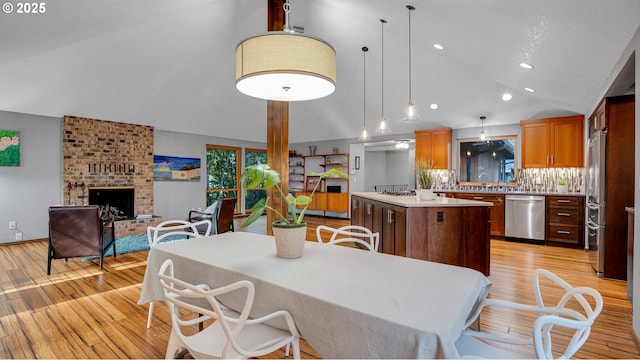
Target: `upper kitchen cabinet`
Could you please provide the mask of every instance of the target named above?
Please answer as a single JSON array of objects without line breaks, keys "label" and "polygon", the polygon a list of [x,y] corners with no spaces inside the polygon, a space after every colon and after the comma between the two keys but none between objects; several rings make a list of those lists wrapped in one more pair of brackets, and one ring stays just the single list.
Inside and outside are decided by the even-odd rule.
[{"label": "upper kitchen cabinet", "polygon": [[589,119],[588,123],[589,125],[589,136],[596,132],[601,130],[607,126],[607,123],[605,113],[606,103],[604,98],[603,98],[594,112]]},{"label": "upper kitchen cabinet", "polygon": [[452,128],[438,128],[440,129],[424,130],[415,130],[415,144],[416,148],[415,153],[415,158],[428,160],[430,159],[434,161],[434,169],[449,169],[450,165],[450,158],[452,138]]},{"label": "upper kitchen cabinet", "polygon": [[522,168],[584,167],[584,133],[584,115],[549,118],[534,120],[521,120],[522,148]]}]

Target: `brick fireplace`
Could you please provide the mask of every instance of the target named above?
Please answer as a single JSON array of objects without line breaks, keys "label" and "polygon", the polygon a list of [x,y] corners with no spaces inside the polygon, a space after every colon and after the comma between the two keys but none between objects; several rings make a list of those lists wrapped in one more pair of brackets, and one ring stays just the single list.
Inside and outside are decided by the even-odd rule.
[{"label": "brick fireplace", "polygon": [[[153,167],[154,127],[69,116],[65,116],[63,127],[63,197],[65,205],[76,205],[89,204],[89,189],[129,188],[134,189],[133,216],[144,214],[153,214]],[[162,221],[158,218],[150,219],[122,221],[116,222],[116,236],[120,237],[144,233],[148,225]]]}]

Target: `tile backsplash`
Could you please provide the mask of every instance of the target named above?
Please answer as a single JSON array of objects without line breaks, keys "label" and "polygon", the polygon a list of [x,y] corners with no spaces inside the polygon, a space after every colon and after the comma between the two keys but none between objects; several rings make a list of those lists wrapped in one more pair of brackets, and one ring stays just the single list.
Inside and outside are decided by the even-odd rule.
[{"label": "tile backsplash", "polygon": [[557,192],[557,180],[562,179],[567,179],[567,191],[571,193],[584,193],[585,189],[585,172],[584,168],[530,168],[526,169],[518,169],[518,186],[520,191],[549,192]]},{"label": "tile backsplash", "polygon": [[434,188],[440,190],[471,190],[475,187],[480,189],[497,190],[508,190],[529,192],[552,193],[557,192],[557,179],[567,179],[567,192],[572,193],[584,193],[585,189],[585,168],[528,168],[526,169],[517,169],[516,172],[518,181],[516,186],[492,186],[488,187],[463,185],[457,185],[456,171],[451,169],[447,170],[433,170],[436,174],[436,180],[434,184]]}]

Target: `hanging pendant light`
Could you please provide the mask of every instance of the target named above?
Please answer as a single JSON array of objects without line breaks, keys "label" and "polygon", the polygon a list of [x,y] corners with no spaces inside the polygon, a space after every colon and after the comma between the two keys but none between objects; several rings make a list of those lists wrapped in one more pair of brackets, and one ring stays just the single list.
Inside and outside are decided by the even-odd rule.
[{"label": "hanging pendant light", "polygon": [[481,128],[480,139],[484,141],[486,138],[484,131],[483,125],[486,118],[485,116],[481,116],[480,118],[481,122]]},{"label": "hanging pendant light", "polygon": [[369,141],[370,137],[367,131],[366,126],[366,54],[369,48],[365,47],[362,47],[363,55],[363,129],[361,134],[359,138],[360,141]]},{"label": "hanging pendant light", "polygon": [[239,43],[236,48],[236,88],[244,94],[261,99],[280,101],[301,101],[321,98],[331,94],[335,91],[336,77],[336,53],[332,46],[322,40],[291,32],[288,22],[290,7],[286,1],[284,7],[286,21],[282,31],[273,31],[246,39]]},{"label": "hanging pendant light", "polygon": [[406,7],[409,11],[409,30],[408,34],[409,52],[409,101],[405,116],[401,120],[402,123],[412,123],[421,119],[412,101],[411,67],[411,12],[415,10],[415,7],[410,5],[406,5]]},{"label": "hanging pendant light", "polygon": [[384,115],[384,24],[388,22],[383,19],[379,19],[382,25],[381,48],[381,84],[382,82],[381,91],[381,119],[377,130],[377,134],[387,134],[391,132],[391,131]]}]

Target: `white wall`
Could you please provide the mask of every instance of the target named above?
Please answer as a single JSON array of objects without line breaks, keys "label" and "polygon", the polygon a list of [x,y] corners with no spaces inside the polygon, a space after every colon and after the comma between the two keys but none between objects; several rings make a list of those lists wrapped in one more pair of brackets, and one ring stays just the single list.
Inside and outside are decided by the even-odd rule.
[{"label": "white wall", "polygon": [[407,184],[410,189],[414,188],[415,168],[415,150],[411,149],[406,150],[386,151],[387,175],[386,179],[388,184]]},{"label": "white wall", "polygon": [[367,151],[365,156],[367,160],[367,165],[364,169],[364,185],[365,191],[370,192],[374,191],[375,185],[384,185],[388,184],[387,179],[387,162],[386,153],[383,151]]},{"label": "white wall", "polygon": [[[364,144],[360,143],[356,143],[354,144],[350,144],[350,173],[349,177],[350,187],[350,192],[361,192],[365,191],[365,182],[364,169],[366,168],[365,163],[365,149]],[[359,157],[360,164],[360,168],[356,170],[355,168],[356,162],[356,157]]]},{"label": "white wall", "polygon": [[26,114],[0,111],[0,128],[19,131],[20,139],[20,167],[0,167],[0,243],[14,242],[14,231],[8,229],[9,221],[17,221],[17,230],[23,233],[23,240],[39,239],[48,237],[48,206],[62,204],[62,119]]}]

